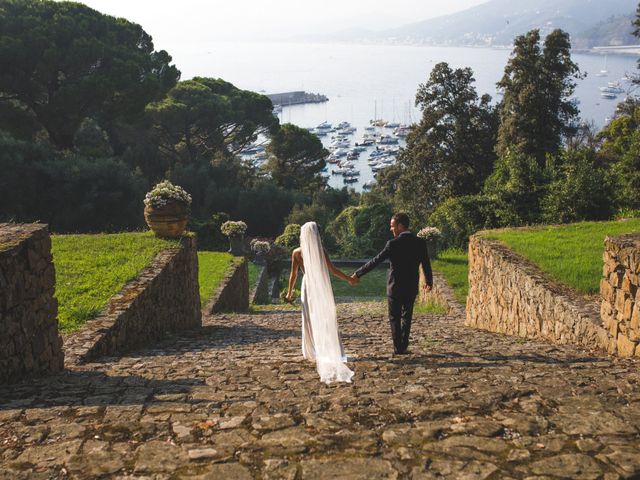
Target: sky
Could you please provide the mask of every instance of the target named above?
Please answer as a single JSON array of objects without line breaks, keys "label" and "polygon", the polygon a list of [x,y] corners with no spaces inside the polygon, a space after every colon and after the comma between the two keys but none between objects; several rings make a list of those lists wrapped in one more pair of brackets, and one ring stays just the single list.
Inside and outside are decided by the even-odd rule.
[{"label": "sky", "polygon": [[324,0],[311,2],[303,0],[187,0],[176,1],[156,0],[83,0],[85,4],[103,13],[125,18],[140,24],[153,37],[156,48],[167,49],[179,43],[225,40],[287,39],[305,34],[329,33],[351,28],[366,28],[374,30],[381,30],[456,12],[487,2],[486,0]]}]

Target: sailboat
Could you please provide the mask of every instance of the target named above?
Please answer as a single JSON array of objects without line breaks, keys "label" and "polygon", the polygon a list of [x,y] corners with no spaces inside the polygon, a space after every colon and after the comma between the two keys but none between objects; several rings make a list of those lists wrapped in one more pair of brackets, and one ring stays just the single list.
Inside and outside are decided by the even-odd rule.
[{"label": "sailboat", "polygon": [[604,67],[599,72],[595,74],[595,76],[600,77],[604,77],[608,75],[608,72],[606,68],[607,62],[607,56],[605,55],[604,63]]}]

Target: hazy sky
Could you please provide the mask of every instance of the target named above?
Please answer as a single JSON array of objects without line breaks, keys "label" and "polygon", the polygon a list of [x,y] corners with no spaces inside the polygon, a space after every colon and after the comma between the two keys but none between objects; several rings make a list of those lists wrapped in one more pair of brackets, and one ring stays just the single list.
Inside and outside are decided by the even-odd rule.
[{"label": "hazy sky", "polygon": [[306,33],[333,32],[349,28],[365,28],[376,29],[391,28],[404,24],[456,12],[486,2],[487,0],[325,0],[318,1],[298,0],[187,0],[176,1],[156,0],[86,0],[82,2],[104,13],[125,18],[140,24],[153,36],[156,48],[170,49],[172,45],[194,41],[229,39],[247,39],[266,38],[281,39]]}]

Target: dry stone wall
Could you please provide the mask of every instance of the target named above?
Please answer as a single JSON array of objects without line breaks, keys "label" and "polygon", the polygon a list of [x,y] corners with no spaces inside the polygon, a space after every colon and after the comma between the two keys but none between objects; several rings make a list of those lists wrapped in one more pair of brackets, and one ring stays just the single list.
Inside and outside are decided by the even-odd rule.
[{"label": "dry stone wall", "polygon": [[201,326],[201,309],[198,278],[198,264],[195,237],[183,237],[179,247],[167,249],[158,254],[151,265],[144,270],[137,278],[126,285],[121,292],[111,298],[104,311],[95,319],[88,322],[81,331],[71,335],[65,339],[65,350],[68,364],[92,360],[104,356],[111,356],[121,354],[140,346],[148,344],[171,332],[197,328]]},{"label": "dry stone wall", "polygon": [[51,252],[51,243],[46,224],[8,224],[0,224],[0,383],[12,382],[26,376],[55,373],[63,369],[63,361],[62,341],[58,333],[57,310],[57,302],[54,297],[55,275]]},{"label": "dry stone wall", "polygon": [[469,282],[470,286],[466,309],[466,325],[491,331],[565,344],[569,343],[605,349],[611,352],[615,342],[603,326],[597,304],[588,302],[573,291],[550,280],[533,264],[510,250],[500,242],[475,235],[470,238],[469,251]]},{"label": "dry stone wall", "polygon": [[601,316],[604,324],[613,340],[609,350],[617,352],[621,356],[640,356],[640,233],[636,233],[617,237],[607,237],[605,241],[603,276],[601,280],[600,289],[602,298],[601,309]]},{"label": "dry stone wall", "polygon": [[214,293],[211,299],[205,307],[205,311],[209,313],[228,312],[243,312],[248,310],[249,306],[249,292],[248,269],[247,259],[244,257],[235,257],[233,266],[227,272],[224,279]]}]

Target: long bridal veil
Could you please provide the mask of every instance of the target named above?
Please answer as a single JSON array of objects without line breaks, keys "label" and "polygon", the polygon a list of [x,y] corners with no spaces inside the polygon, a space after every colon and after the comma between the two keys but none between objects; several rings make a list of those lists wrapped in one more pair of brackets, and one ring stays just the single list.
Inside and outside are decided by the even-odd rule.
[{"label": "long bridal veil", "polygon": [[307,311],[309,315],[315,352],[316,366],[322,382],[329,383],[336,381],[341,382],[350,382],[354,373],[344,364],[338,330],[335,302],[331,285],[327,266],[316,222],[309,222],[302,225],[300,238],[301,244],[301,250],[304,266],[303,288]]}]

